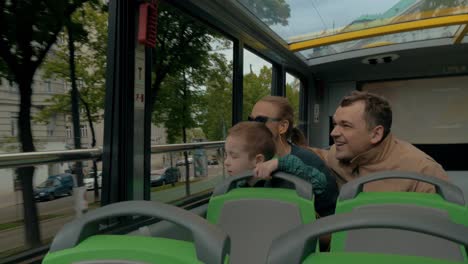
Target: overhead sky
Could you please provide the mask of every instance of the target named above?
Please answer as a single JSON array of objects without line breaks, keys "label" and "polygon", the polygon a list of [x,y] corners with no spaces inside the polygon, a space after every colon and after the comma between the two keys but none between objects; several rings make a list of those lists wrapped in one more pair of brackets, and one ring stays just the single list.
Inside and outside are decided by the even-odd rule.
[{"label": "overhead sky", "polygon": [[[290,7],[291,15],[288,20],[289,24],[287,26],[275,25],[271,27],[279,35],[285,38],[292,36],[296,36],[314,32],[319,32],[326,28],[339,28],[347,25],[362,15],[371,14],[382,14],[401,0],[286,0]],[[245,49],[244,54],[244,75],[250,71],[250,65],[252,65],[252,70],[258,74],[261,68],[265,65],[271,68],[271,64]],[[217,51],[224,54],[228,60],[232,60],[232,49]]]},{"label": "overhead sky", "polygon": [[[263,66],[272,67],[271,63],[263,59],[246,49],[244,49],[244,66],[243,73],[246,74],[250,72],[250,64],[252,67],[252,71],[257,74],[261,71],[260,70]],[[218,50],[216,51],[225,55],[227,60],[232,62],[233,58],[233,52],[232,48],[228,49]]]},{"label": "overhead sky", "polygon": [[[258,56],[246,49],[244,49],[244,66],[243,71],[244,75],[249,73],[251,68],[254,73],[258,75],[259,74],[262,67],[266,66],[270,68],[272,67],[272,64]],[[225,55],[228,61],[232,61],[233,57],[233,50],[231,49],[225,49],[216,51]],[[291,84],[294,80],[296,78],[288,73],[286,75],[286,82]]]},{"label": "overhead sky", "polygon": [[379,14],[383,13],[400,1],[398,0],[286,0],[290,7],[290,15],[288,26],[276,25],[270,27],[284,38],[301,35],[314,32],[320,32],[326,28],[331,29],[346,26],[354,20],[362,15],[371,14]]}]

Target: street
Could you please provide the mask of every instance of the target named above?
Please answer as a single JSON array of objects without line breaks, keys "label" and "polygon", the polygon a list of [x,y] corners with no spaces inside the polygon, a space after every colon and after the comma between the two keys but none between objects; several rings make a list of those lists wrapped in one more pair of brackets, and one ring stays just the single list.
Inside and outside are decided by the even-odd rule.
[{"label": "street", "polygon": [[[59,198],[51,201],[37,203],[40,216],[60,216],[51,219],[40,221],[40,227],[41,237],[43,241],[53,237],[62,227],[66,223],[70,221],[74,218],[73,200],[73,196]],[[4,252],[24,245],[24,229],[22,225],[17,227],[0,231],[0,255]],[[191,195],[210,189],[223,180],[222,172],[222,168],[212,168],[209,175],[220,175],[218,176],[210,176],[196,179],[201,179],[190,184]],[[183,184],[178,186],[151,193],[151,200],[163,202],[168,202],[173,201],[185,196],[185,185]],[[0,208],[0,223],[6,223],[22,219],[22,205],[18,205]],[[89,204],[94,202],[94,191],[87,191],[86,197]]]}]

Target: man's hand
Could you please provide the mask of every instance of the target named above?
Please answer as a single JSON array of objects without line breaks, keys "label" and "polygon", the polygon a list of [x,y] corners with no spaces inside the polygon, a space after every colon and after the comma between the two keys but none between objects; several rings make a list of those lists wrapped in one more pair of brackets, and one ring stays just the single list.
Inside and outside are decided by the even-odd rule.
[{"label": "man's hand", "polygon": [[274,159],[261,163],[259,163],[257,164],[255,169],[254,170],[254,177],[262,179],[269,180],[271,179],[271,174],[278,169],[278,159]]}]

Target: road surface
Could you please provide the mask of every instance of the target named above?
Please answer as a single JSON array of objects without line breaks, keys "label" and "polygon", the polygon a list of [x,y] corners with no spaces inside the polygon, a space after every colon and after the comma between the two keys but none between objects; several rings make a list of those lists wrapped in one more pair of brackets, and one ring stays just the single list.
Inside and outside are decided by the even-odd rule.
[{"label": "road surface", "polygon": [[[42,241],[53,237],[62,227],[66,223],[70,221],[74,218],[73,197],[65,197],[50,201],[38,203],[39,215],[46,215],[57,214],[62,216],[57,218],[41,221],[40,225]],[[21,226],[16,228],[0,231],[0,253],[24,246],[24,228]],[[173,201],[185,196],[185,185],[180,185],[173,188],[169,188],[164,190],[151,193],[151,199],[156,201],[167,202]],[[190,188],[192,194],[198,193],[211,188],[223,180],[223,175],[217,176],[207,177],[195,182],[191,183]],[[22,218],[22,205],[17,206],[12,206],[4,208],[0,208],[0,223],[11,222]],[[87,191],[87,198],[88,202],[94,202],[94,191]]]}]

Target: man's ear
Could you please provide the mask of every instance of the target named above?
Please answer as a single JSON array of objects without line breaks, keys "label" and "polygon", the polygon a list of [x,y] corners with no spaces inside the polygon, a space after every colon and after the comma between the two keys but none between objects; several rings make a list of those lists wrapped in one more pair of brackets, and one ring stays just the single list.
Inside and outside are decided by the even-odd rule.
[{"label": "man's ear", "polygon": [[370,140],[372,144],[376,144],[380,142],[383,138],[384,131],[384,127],[381,125],[379,125],[372,129],[371,134],[371,138]]},{"label": "man's ear", "polygon": [[282,120],[280,121],[279,122],[279,133],[280,135],[284,134],[288,131],[289,125],[290,125],[288,120]]},{"label": "man's ear", "polygon": [[262,154],[257,154],[255,157],[255,164],[261,163],[265,161],[266,161],[265,156]]}]

